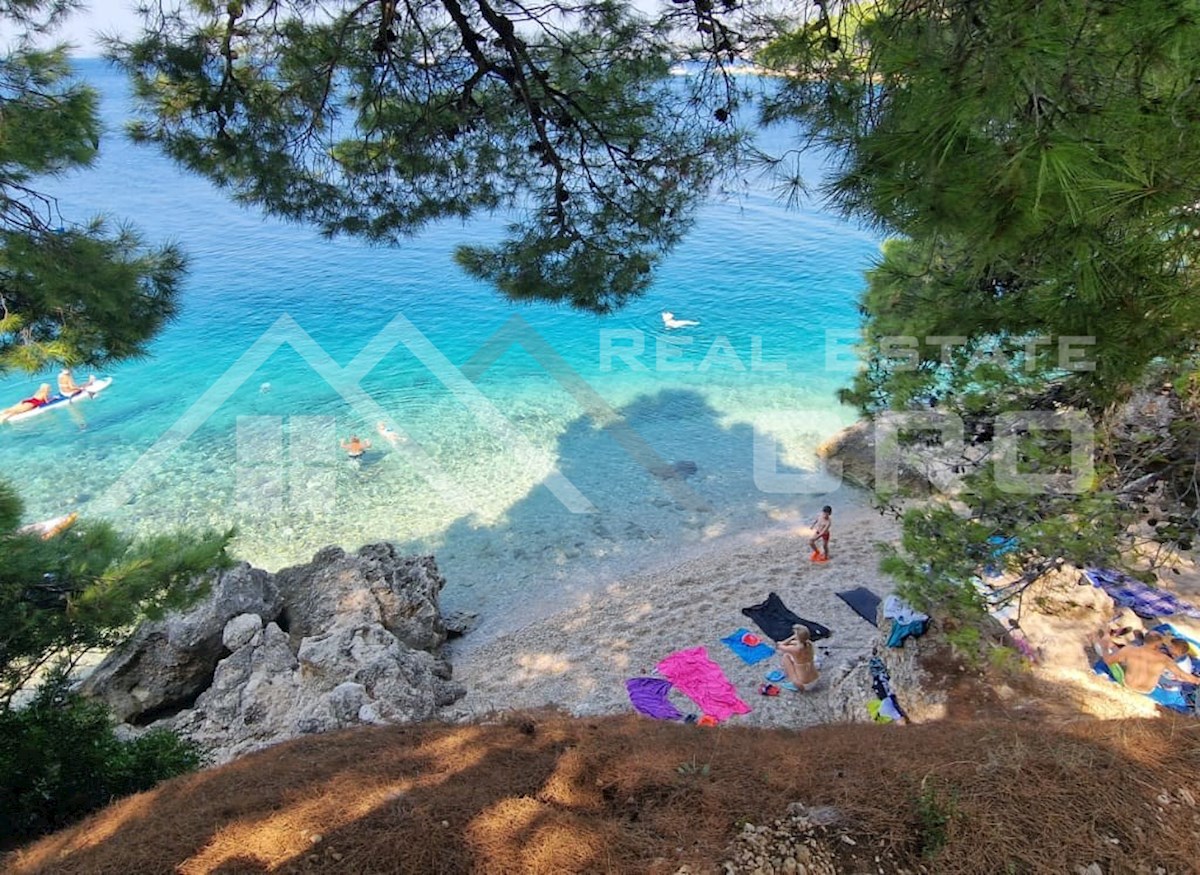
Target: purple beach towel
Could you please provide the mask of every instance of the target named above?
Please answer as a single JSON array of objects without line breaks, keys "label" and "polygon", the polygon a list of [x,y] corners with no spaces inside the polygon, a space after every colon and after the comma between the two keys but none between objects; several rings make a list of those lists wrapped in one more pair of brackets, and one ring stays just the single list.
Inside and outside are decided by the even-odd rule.
[{"label": "purple beach towel", "polygon": [[774,649],[762,642],[752,646],[746,645],[742,640],[743,636],[749,634],[749,630],[742,628],[720,640],[744,661],[749,664],[754,664],[771,657],[774,653]]},{"label": "purple beach towel", "polygon": [[627,691],[632,705],[639,712],[654,719],[671,720],[683,719],[683,714],[671,703],[667,697],[672,685],[669,681],[653,678],[639,677],[626,680]]},{"label": "purple beach towel", "polygon": [[705,714],[721,722],[734,714],[747,713],[752,709],[738,697],[736,690],[726,677],[719,666],[708,657],[704,646],[694,648],[673,653],[658,663],[657,670],[680,690],[694,700]]}]

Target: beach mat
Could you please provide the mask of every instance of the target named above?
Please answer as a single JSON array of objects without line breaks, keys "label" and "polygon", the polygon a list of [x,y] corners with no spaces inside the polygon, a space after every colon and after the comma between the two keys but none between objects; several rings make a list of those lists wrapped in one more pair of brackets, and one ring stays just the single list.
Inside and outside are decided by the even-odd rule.
[{"label": "beach mat", "polygon": [[735,714],[745,714],[752,709],[738,697],[736,689],[729,681],[719,666],[708,657],[705,647],[699,647],[672,653],[657,664],[656,669],[682,692],[694,701],[702,710],[704,714],[720,722]]},{"label": "beach mat", "polygon": [[794,625],[803,625],[808,628],[813,642],[827,638],[833,634],[830,629],[818,623],[800,617],[787,608],[776,593],[771,592],[766,600],[758,604],[742,609],[742,613],[749,618],[769,637],[775,641],[782,641],[792,636]]},{"label": "beach mat", "polygon": [[864,587],[858,587],[852,590],[836,593],[851,609],[873,626],[877,626],[878,609],[882,599],[870,590]]},{"label": "beach mat", "polygon": [[1142,619],[1152,619],[1178,614],[1193,618],[1200,618],[1200,609],[1181,600],[1172,593],[1146,584],[1119,571],[1110,569],[1086,568],[1083,573],[1085,578],[1095,586],[1102,589],[1110,595],[1117,606],[1130,609]]},{"label": "beach mat", "polygon": [[641,713],[651,718],[665,720],[682,720],[684,715],[668,700],[668,694],[673,685],[668,681],[655,678],[638,677],[626,680],[627,693],[634,708]]},{"label": "beach mat", "polygon": [[774,649],[762,642],[754,645],[748,645],[743,642],[743,637],[751,633],[745,628],[739,628],[738,630],[720,640],[724,644],[745,662],[752,665],[769,658],[774,654]]}]

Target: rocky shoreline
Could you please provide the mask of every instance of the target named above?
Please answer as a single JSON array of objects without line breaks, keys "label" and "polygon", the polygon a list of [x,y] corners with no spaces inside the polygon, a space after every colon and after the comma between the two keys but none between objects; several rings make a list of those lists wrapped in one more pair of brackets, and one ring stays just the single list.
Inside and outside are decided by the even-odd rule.
[{"label": "rocky shoreline", "polygon": [[203,745],[214,765],[294,737],[364,724],[403,723],[430,719],[466,694],[441,651],[452,631],[441,614],[437,597],[446,583],[432,557],[400,556],[391,544],[373,544],[350,555],[339,548],[324,548],[309,563],[271,574],[243,563],[220,575],[207,596],[190,610],[143,624],[125,645],[111,653],[86,679],[80,691],[107,704],[130,735],[158,726],[173,729]]},{"label": "rocky shoreline", "polygon": [[[367,545],[351,555],[338,548],[323,549],[308,563],[271,574],[243,563],[222,574],[202,601],[187,612],[142,625],[125,645],[107,656],[84,683],[81,691],[108,704],[129,736],[157,726],[173,729],[203,745],[215,765],[293,737],[361,725],[439,720],[470,723],[506,711],[553,707],[579,716],[629,712],[624,679],[652,672],[655,662],[673,650],[703,643],[753,708],[738,724],[792,727],[866,718],[865,701],[871,697],[867,659],[881,649],[880,631],[852,613],[833,592],[863,584],[884,596],[892,588],[877,570],[872,544],[893,536],[889,523],[867,509],[841,505],[841,555],[824,567],[807,562],[804,531],[784,531],[761,535],[753,543],[735,542],[669,568],[614,582],[562,613],[502,636],[474,641],[457,651],[446,642],[470,630],[474,616],[442,616],[438,598],[446,583],[432,556],[401,556],[390,543]],[[835,638],[823,643],[824,679],[814,692],[769,699],[752,696],[769,664],[746,666],[717,640],[747,622],[738,608],[760,601],[773,590],[796,610],[835,628]],[[895,652],[895,681],[919,711],[927,707],[915,661]]]}]

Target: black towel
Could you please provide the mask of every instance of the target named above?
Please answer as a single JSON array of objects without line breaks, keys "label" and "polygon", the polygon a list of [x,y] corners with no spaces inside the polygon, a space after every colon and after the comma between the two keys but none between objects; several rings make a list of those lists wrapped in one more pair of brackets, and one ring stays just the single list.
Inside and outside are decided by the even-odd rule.
[{"label": "black towel", "polygon": [[781,641],[793,636],[793,625],[802,625],[808,628],[813,642],[832,636],[832,631],[821,624],[801,618],[786,607],[776,593],[771,592],[765,602],[742,609],[742,613],[753,621],[767,636],[776,641]]},{"label": "black towel", "polygon": [[880,597],[865,587],[858,587],[852,590],[844,592],[837,592],[836,595],[858,614],[872,625],[877,627],[877,613],[881,601]]}]

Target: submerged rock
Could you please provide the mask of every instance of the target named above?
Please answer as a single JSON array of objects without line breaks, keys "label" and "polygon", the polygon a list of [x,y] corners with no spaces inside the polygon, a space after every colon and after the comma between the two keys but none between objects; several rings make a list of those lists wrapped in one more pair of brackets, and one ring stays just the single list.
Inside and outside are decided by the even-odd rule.
[{"label": "submerged rock", "polygon": [[652,467],[650,472],[656,477],[663,480],[686,479],[697,473],[698,467],[694,461],[685,460]]}]

